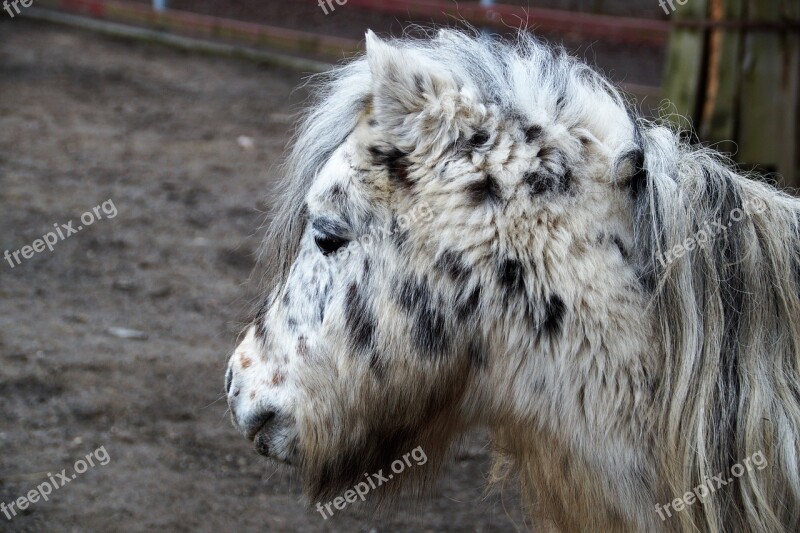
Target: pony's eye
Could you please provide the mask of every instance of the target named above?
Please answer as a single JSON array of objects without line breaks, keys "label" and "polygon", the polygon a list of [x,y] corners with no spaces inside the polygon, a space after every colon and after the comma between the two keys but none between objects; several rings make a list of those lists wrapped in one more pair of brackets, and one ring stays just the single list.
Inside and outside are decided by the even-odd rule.
[{"label": "pony's eye", "polygon": [[318,235],[314,237],[314,239],[317,246],[325,256],[326,255],[332,254],[347,244],[347,240],[329,235]]}]

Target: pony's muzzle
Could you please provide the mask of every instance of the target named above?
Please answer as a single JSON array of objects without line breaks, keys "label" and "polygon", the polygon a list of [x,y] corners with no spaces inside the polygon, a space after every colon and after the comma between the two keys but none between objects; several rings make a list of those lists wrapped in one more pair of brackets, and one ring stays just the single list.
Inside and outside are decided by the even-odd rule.
[{"label": "pony's muzzle", "polygon": [[276,441],[282,440],[280,436],[287,433],[286,423],[289,418],[279,415],[276,409],[266,407],[258,403],[243,402],[241,398],[240,386],[236,384],[232,369],[228,369],[226,376],[226,392],[233,424],[247,440],[253,442],[257,451],[263,455],[286,461],[288,459],[274,452],[280,448]]},{"label": "pony's muzzle", "polygon": [[228,367],[225,378],[225,388],[228,402],[231,412],[233,425],[249,440],[253,441],[262,430],[267,431],[270,425],[276,418],[276,410],[262,407],[260,403],[244,400],[241,395],[244,385],[235,378],[233,368]]},{"label": "pony's muzzle", "polygon": [[262,348],[256,337],[252,327],[230,359],[225,375],[224,386],[233,424],[247,440],[253,443],[258,453],[283,462],[292,464],[296,451],[297,432],[294,419],[286,409],[281,408],[281,399],[285,400],[285,394],[280,394],[272,376],[277,375],[277,369],[272,366],[260,351]]}]

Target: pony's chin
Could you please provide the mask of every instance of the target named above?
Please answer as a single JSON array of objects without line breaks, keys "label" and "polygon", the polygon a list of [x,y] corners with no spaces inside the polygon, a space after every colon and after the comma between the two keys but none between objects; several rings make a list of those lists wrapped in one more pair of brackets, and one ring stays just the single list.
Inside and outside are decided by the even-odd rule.
[{"label": "pony's chin", "polygon": [[257,453],[272,460],[285,465],[292,466],[297,465],[297,448],[295,439],[288,439],[282,436],[277,436],[272,432],[266,429],[258,432],[253,439],[254,447]]}]

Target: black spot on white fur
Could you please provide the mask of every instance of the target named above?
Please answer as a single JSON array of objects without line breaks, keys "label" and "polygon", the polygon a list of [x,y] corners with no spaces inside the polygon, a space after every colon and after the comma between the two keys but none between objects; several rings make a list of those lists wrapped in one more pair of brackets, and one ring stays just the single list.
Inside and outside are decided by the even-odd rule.
[{"label": "black spot on white fur", "polygon": [[347,199],[347,193],[339,184],[335,184],[330,190],[329,194],[331,201],[335,203],[340,205],[345,203]]},{"label": "black spot on white fur", "polygon": [[573,173],[571,169],[567,169],[561,177],[559,181],[560,187],[559,192],[564,193],[569,193],[573,192],[573,183],[574,177]]},{"label": "black spot on white fur", "polygon": [[561,332],[565,311],[565,305],[561,297],[553,293],[547,301],[545,311],[545,318],[543,324],[544,331],[550,334],[557,334]]},{"label": "black spot on white fur", "polygon": [[549,172],[541,171],[536,172],[530,172],[525,175],[523,179],[525,183],[529,188],[532,196],[539,196],[555,189],[557,184],[555,178]]},{"label": "black spot on white fur", "polygon": [[470,269],[464,264],[463,259],[459,253],[449,250],[442,253],[437,260],[435,264],[436,268],[446,273],[452,281],[459,285],[465,283],[468,279],[470,275]]},{"label": "black spot on white fur", "polygon": [[538,328],[541,324],[538,321],[536,312],[538,303],[537,299],[528,295],[525,284],[525,270],[523,264],[518,260],[511,258],[504,258],[499,261],[497,274],[499,284],[504,294],[505,305],[510,305],[514,302],[522,302],[524,306],[524,318],[533,326]]},{"label": "black spot on white fur", "polygon": [[426,283],[409,277],[400,286],[398,301],[402,308],[410,313],[412,324],[411,331],[412,343],[418,352],[428,357],[439,358],[444,356],[449,349],[450,344],[444,315],[435,305],[434,299]]},{"label": "black spot on white fur", "polygon": [[395,147],[386,149],[382,149],[376,146],[370,146],[369,151],[373,156],[375,164],[385,167],[388,170],[390,178],[399,186],[405,188],[411,188],[414,182],[409,179],[409,168],[410,164],[405,153]]},{"label": "black spot on white fur", "polygon": [[480,302],[481,286],[477,285],[470,287],[470,282],[472,271],[470,267],[464,262],[463,256],[459,253],[451,250],[447,250],[440,255],[435,264],[435,268],[441,271],[449,278],[448,281],[452,283],[457,289],[455,311],[458,318],[463,321],[471,317],[476,311]]},{"label": "black spot on white fur", "polygon": [[412,334],[413,340],[419,351],[425,354],[429,354],[434,357],[440,357],[444,356],[449,346],[448,335],[445,326],[445,318],[440,311],[429,306],[419,308],[417,311],[416,323],[412,329]]},{"label": "black spot on white fur", "polygon": [[376,348],[376,320],[366,301],[356,283],[352,282],[348,289],[345,310],[345,322],[350,334],[350,343],[356,356],[370,358],[370,368],[381,378],[385,371],[380,362]]},{"label": "black spot on white fur", "polygon": [[461,291],[455,309],[457,317],[461,320],[466,320],[475,314],[480,304],[481,293],[481,289],[480,285],[475,285],[470,291]]},{"label": "black spot on white fur", "polygon": [[500,186],[492,175],[486,175],[486,176],[467,185],[465,192],[470,203],[475,206],[481,205],[485,203],[498,203],[502,197]]},{"label": "black spot on white fur", "polygon": [[567,168],[567,163],[565,155],[561,151],[551,148],[544,148],[539,152],[540,165],[537,170],[529,172],[523,176],[523,181],[529,188],[531,196],[539,196],[551,192],[556,192],[562,194],[572,193],[574,190],[574,177],[571,169]]},{"label": "black spot on white fur", "polygon": [[477,130],[468,141],[467,148],[471,150],[484,146],[490,139],[490,135],[486,131],[482,130]]},{"label": "black spot on white fur", "polygon": [[498,278],[500,283],[508,295],[525,295],[524,272],[522,264],[515,259],[509,258],[501,260],[499,267]]},{"label": "black spot on white fur", "polygon": [[427,289],[424,285],[419,283],[412,278],[407,278],[400,286],[398,302],[405,311],[412,311],[420,306],[427,305],[430,299]]},{"label": "black spot on white fur", "polygon": [[533,125],[525,129],[525,139],[527,143],[531,143],[539,139],[543,132],[543,128],[538,125]]}]

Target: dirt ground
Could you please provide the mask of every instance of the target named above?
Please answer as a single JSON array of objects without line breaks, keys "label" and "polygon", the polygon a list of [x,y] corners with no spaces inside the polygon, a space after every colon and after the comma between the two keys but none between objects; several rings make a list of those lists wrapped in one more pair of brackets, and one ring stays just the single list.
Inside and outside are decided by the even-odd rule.
[{"label": "dirt ground", "polygon": [[[299,74],[227,59],[190,55],[153,45],[139,44],[19,19],[0,19],[0,253],[19,250],[62,224],[79,227],[82,214],[110,199],[118,215],[106,216],[13,268],[2,258],[0,270],[0,504],[12,502],[56,474],[102,446],[108,452],[109,464],[95,466],[9,521],[0,513],[0,531],[471,531],[512,531],[522,523],[513,491],[484,498],[484,480],[489,458],[480,434],[458,455],[428,501],[401,501],[396,514],[376,517],[362,504],[327,521],[302,501],[297,480],[256,454],[231,425],[222,395],[224,367],[252,295],[248,280],[271,181],[303,92],[294,90],[302,80]],[[251,137],[254,149],[242,149],[236,138]]]}]

